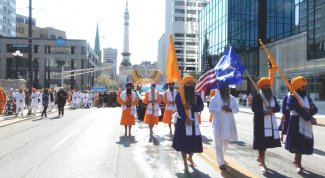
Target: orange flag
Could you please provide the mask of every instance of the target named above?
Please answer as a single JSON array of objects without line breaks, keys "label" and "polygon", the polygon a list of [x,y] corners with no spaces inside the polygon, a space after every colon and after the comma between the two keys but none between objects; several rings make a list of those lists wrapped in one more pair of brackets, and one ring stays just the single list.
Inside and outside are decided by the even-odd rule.
[{"label": "orange flag", "polygon": [[167,60],[166,73],[166,81],[169,82],[178,82],[180,95],[181,95],[182,103],[184,104],[186,103],[183,86],[181,82],[181,77],[179,69],[178,64],[177,58],[175,50],[173,38],[172,34],[170,34],[169,39],[169,44]]},{"label": "orange flag", "polygon": [[167,82],[174,82],[181,81],[181,77],[178,65],[177,58],[174,45],[173,38],[171,34],[169,37],[169,45],[168,52],[167,63],[166,74],[166,78]]}]

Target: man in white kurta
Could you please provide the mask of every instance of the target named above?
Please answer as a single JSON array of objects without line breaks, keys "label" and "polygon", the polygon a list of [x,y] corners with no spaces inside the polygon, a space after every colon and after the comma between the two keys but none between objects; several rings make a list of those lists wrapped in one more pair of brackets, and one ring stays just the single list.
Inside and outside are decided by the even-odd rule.
[{"label": "man in white kurta", "polygon": [[236,125],[234,117],[234,113],[240,112],[235,99],[229,92],[229,88],[227,84],[223,84],[220,81],[219,84],[220,89],[218,91],[216,88],[216,94],[212,98],[210,102],[209,110],[213,115],[213,119],[212,123],[215,143],[217,162],[220,169],[225,169],[226,163],[224,157],[224,152],[226,151],[229,141],[237,141],[238,138]]},{"label": "man in white kurta", "polygon": [[32,89],[31,100],[31,104],[32,114],[35,116],[38,105],[39,94],[36,90],[35,88]]},{"label": "man in white kurta", "polygon": [[16,99],[16,116],[18,116],[21,111],[21,116],[23,116],[23,112],[25,101],[25,95],[23,91],[23,88],[19,88],[19,89],[18,93],[17,91],[15,95]]}]

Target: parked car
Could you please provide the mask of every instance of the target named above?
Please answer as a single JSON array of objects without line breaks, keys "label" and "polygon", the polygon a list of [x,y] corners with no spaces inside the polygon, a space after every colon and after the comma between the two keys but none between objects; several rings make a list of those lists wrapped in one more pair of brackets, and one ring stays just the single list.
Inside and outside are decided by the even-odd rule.
[{"label": "parked car", "polygon": [[[145,114],[147,105],[142,102],[145,96],[145,92],[149,91],[150,87],[141,87],[141,90],[137,91],[136,92],[139,98],[139,103],[137,105],[137,110],[138,120],[139,120],[143,121],[144,119]],[[162,102],[159,104],[161,111],[161,116],[159,117],[159,121],[162,121],[163,116],[165,107],[165,104]],[[156,91],[157,89],[160,95],[162,101],[163,97],[164,90],[161,86],[160,88],[158,84],[156,87]]]}]

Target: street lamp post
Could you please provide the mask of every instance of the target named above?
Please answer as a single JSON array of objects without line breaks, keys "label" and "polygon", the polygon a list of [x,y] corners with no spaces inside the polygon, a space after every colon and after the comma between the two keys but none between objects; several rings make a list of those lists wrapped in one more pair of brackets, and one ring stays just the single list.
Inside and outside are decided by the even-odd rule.
[{"label": "street lamp post", "polygon": [[15,78],[19,79],[20,77],[18,69],[19,65],[18,66],[19,58],[20,58],[24,55],[18,50],[17,50],[12,54],[16,60],[16,74],[15,76],[14,74]]}]

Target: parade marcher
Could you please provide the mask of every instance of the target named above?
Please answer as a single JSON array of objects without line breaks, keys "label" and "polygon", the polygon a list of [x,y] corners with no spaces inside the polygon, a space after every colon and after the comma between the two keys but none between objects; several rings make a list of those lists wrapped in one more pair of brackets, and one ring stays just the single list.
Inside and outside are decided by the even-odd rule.
[{"label": "parade marcher", "polygon": [[145,93],[145,97],[143,101],[144,104],[147,104],[146,112],[144,118],[144,122],[149,125],[150,135],[154,134],[153,133],[153,128],[156,123],[157,126],[159,119],[160,114],[161,116],[161,111],[159,105],[161,102],[161,98],[159,92],[155,89],[157,84],[153,83],[150,86],[150,90]]},{"label": "parade marcher", "polygon": [[172,134],[172,130],[171,126],[172,122],[172,116],[177,110],[176,106],[175,99],[177,92],[176,88],[175,90],[174,88],[174,84],[173,82],[169,82],[168,85],[169,88],[164,92],[163,97],[163,101],[165,104],[165,108],[163,116],[163,122],[169,125],[170,134]]},{"label": "parade marcher", "polygon": [[226,169],[226,163],[224,157],[224,153],[226,150],[230,141],[236,141],[238,140],[236,124],[234,114],[239,112],[239,108],[234,97],[230,94],[229,85],[224,81],[218,81],[219,90],[216,90],[216,93],[214,97],[212,97],[209,109],[210,113],[213,113],[213,121],[212,123],[213,127],[213,131],[215,143],[217,162],[220,169]]},{"label": "parade marcher", "polygon": [[303,107],[299,105],[297,98],[293,95],[289,95],[287,103],[290,110],[290,116],[285,147],[290,153],[295,153],[294,164],[297,168],[297,173],[303,173],[304,169],[301,164],[302,158],[302,154],[310,155],[313,154],[314,146],[314,139],[312,125],[318,124],[316,120],[313,116],[319,111],[316,106],[309,96],[307,96],[307,89],[306,91],[307,84],[307,80],[301,76],[297,76],[291,80],[291,84],[294,91],[301,103],[302,103]]},{"label": "parade marcher", "polygon": [[[177,109],[177,113],[178,117],[175,120],[175,129],[173,141],[172,146],[176,151],[181,151],[182,156],[184,164],[184,170],[187,174],[188,170],[188,166],[187,161],[189,161],[191,166],[196,166],[192,158],[195,153],[199,153],[203,152],[202,139],[198,121],[198,112],[201,112],[204,108],[204,104],[200,95],[195,93],[195,80],[193,76],[187,75],[183,77],[181,82],[184,87],[184,91],[179,91],[175,98]],[[183,106],[181,95],[185,96],[186,103]]]},{"label": "parade marcher", "polygon": [[66,99],[68,96],[67,92],[64,91],[63,88],[59,88],[61,89],[57,92],[57,96],[58,100],[57,99],[58,105],[58,117],[59,117],[61,116],[59,115],[64,116],[64,107],[66,103]]},{"label": "parade marcher", "polygon": [[265,153],[267,148],[281,147],[280,137],[276,120],[275,113],[280,111],[280,107],[274,96],[270,87],[270,78],[262,77],[258,82],[258,87],[260,91],[252,97],[252,110],[254,114],[253,122],[254,124],[254,132],[253,149],[258,151],[258,156],[257,160],[260,164],[263,173],[267,173],[267,170],[265,162]]},{"label": "parade marcher", "polygon": [[246,106],[247,100],[247,96],[246,92],[243,92],[242,97],[242,105],[245,106]]},{"label": "parade marcher", "polygon": [[41,114],[41,117],[45,116],[46,119],[47,117],[47,112],[46,114],[48,106],[50,101],[50,97],[48,91],[48,89],[44,89],[43,93],[42,94],[42,102],[43,110]]},{"label": "parade marcher", "polygon": [[289,91],[288,94],[283,97],[282,101],[282,105],[281,109],[282,113],[281,121],[278,127],[279,131],[281,131],[281,134],[280,139],[282,143],[284,142],[283,139],[284,139],[284,135],[286,135],[288,126],[288,124],[290,117],[290,110],[288,105],[287,104],[288,97],[292,94]]},{"label": "parade marcher", "polygon": [[[212,97],[216,96],[215,95],[216,90],[215,89],[211,89],[209,96],[210,102],[212,98]],[[213,118],[213,113],[210,113],[209,119],[209,123],[210,121],[212,124]]]},{"label": "parade marcher", "polygon": [[21,111],[21,116],[23,116],[24,103],[25,99],[25,92],[24,94],[23,89],[21,86],[18,91],[18,92],[15,93],[16,105],[16,116],[18,116]]},{"label": "parade marcher", "polygon": [[76,109],[78,106],[78,96],[79,94],[77,90],[74,90],[72,94],[71,108],[74,109]]},{"label": "parade marcher", "polygon": [[242,101],[243,95],[242,91],[240,91],[239,96],[239,105],[242,105]]},{"label": "parade marcher", "polygon": [[50,111],[52,111],[54,107],[55,103],[55,101],[54,90],[48,89],[49,97],[49,103],[48,107]]},{"label": "parade marcher", "polygon": [[135,125],[136,111],[136,105],[139,101],[139,99],[134,91],[132,91],[132,83],[128,83],[125,86],[126,88],[127,89],[120,94],[120,97],[117,98],[119,103],[120,103],[122,111],[121,122],[120,120],[120,125],[124,125],[125,129],[125,136],[127,136],[127,127],[129,127],[129,136],[131,136],[131,131],[132,125]]},{"label": "parade marcher", "polygon": [[247,103],[249,107],[251,107],[252,99],[252,95],[250,93],[247,98]]},{"label": "parade marcher", "polygon": [[2,87],[0,87],[0,115],[1,115],[5,106],[7,99],[6,95]]},{"label": "parade marcher", "polygon": [[37,93],[35,88],[32,88],[31,101],[31,107],[32,113],[35,117],[36,114],[36,111],[38,107],[39,93]]}]

